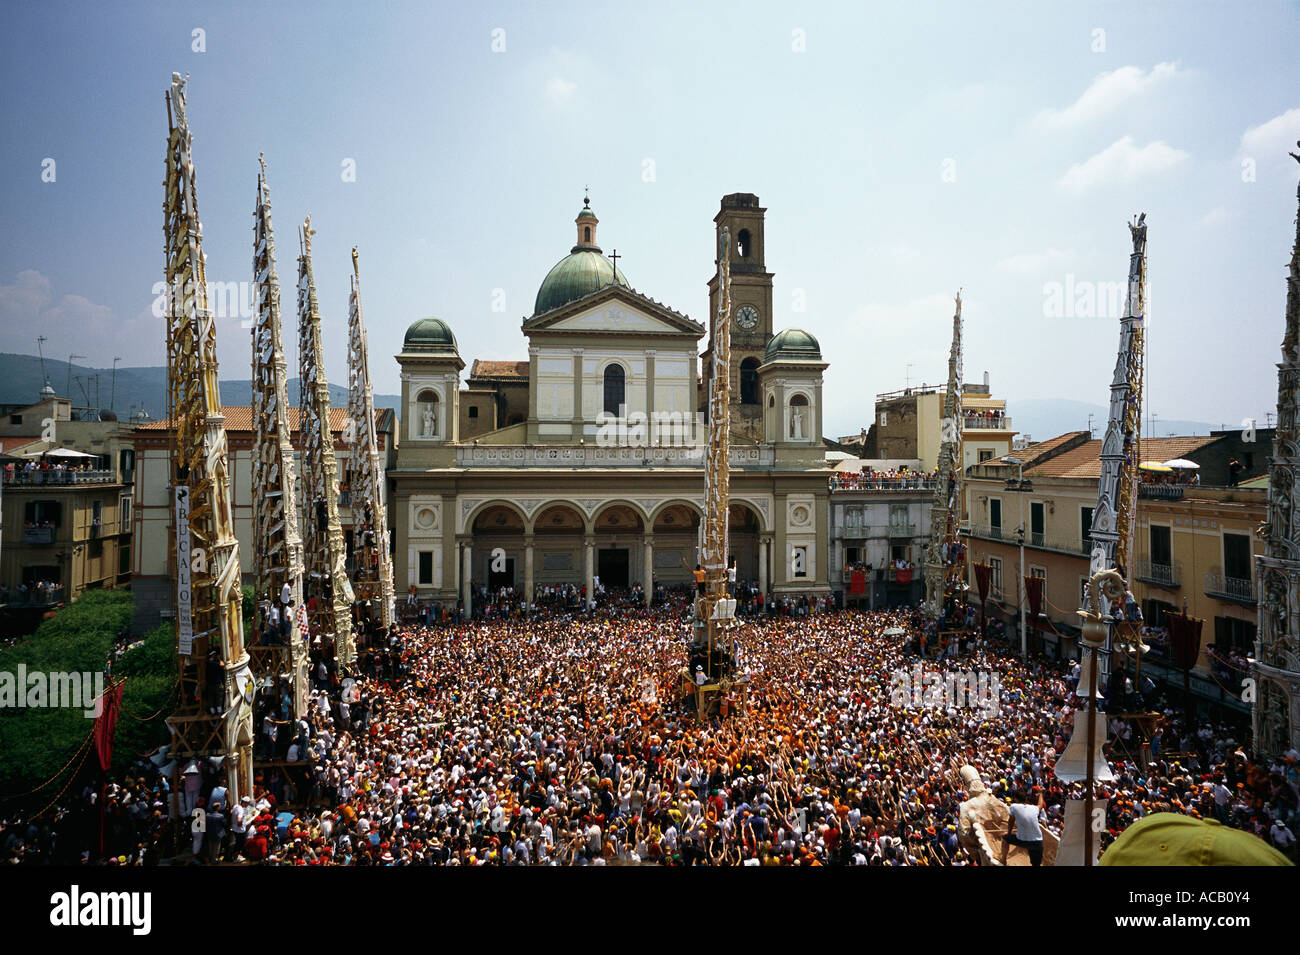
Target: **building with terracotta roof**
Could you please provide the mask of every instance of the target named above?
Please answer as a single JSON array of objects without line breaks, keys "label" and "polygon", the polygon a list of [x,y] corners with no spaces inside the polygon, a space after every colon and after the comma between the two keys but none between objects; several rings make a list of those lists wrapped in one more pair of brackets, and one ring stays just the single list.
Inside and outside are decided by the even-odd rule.
[{"label": "building with terracotta roof", "polygon": [[471,365],[466,387],[461,391],[460,435],[463,440],[469,440],[497,429],[521,423],[527,419],[528,409],[530,363],[526,361],[492,361],[476,359]]},{"label": "building with terracotta roof", "polygon": [[[175,577],[169,536],[173,505],[169,492],[169,448],[175,432],[167,419],[135,426],[131,431],[135,460],[131,582],[136,608],[135,627],[144,630],[171,616],[174,604],[173,583]],[[240,544],[239,561],[245,584],[253,582],[253,549],[257,544],[253,531],[253,415],[251,406],[227,406],[222,409],[228,446],[234,532]],[[340,520],[344,530],[347,555],[352,555],[350,495],[350,463],[341,439],[349,417],[345,407],[331,407],[329,419],[338,459]],[[392,409],[376,408],[378,445],[382,460],[388,465],[395,459],[396,417]],[[300,407],[292,405],[287,409],[293,447],[300,449]]]},{"label": "building with terracotta roof", "polygon": [[[1212,655],[1226,655],[1229,649],[1249,654],[1254,642],[1256,609],[1253,557],[1261,548],[1253,529],[1265,519],[1265,490],[1192,483],[1201,471],[1212,472],[1234,448],[1229,435],[1142,438],[1140,460],[1156,465],[1178,458],[1199,465],[1199,469],[1150,470],[1140,485],[1134,547],[1127,578],[1150,626],[1160,627],[1167,612],[1183,610],[1206,621],[1197,678],[1200,696],[1233,705],[1228,693],[1242,694],[1240,685],[1221,687],[1215,683]],[[1070,432],[968,470],[965,487],[970,536],[969,559],[990,565],[991,591],[987,609],[1016,626],[1024,588],[1019,579],[1019,543],[1023,534],[1025,575],[1044,578],[1044,646],[1051,652],[1076,656],[1077,615],[1090,566],[1090,528],[1097,497],[1102,442],[1083,432]],[[1159,647],[1145,660],[1159,673],[1162,655]]]}]

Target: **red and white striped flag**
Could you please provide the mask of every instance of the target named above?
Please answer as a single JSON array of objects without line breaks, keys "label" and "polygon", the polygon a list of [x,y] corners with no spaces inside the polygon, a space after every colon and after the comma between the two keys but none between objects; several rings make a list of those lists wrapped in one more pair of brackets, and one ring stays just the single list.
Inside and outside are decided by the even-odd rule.
[{"label": "red and white striped flag", "polygon": [[300,638],[305,642],[310,642],[310,636],[306,604],[299,606],[297,616],[297,627]]}]

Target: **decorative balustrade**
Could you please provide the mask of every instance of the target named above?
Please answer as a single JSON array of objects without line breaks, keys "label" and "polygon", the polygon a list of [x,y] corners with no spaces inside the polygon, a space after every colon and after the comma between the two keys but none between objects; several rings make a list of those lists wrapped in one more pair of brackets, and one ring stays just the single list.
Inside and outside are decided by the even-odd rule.
[{"label": "decorative balustrade", "polygon": [[[636,468],[641,467],[704,468],[704,446],[603,447],[596,445],[506,445],[474,446],[457,447],[457,466],[468,468]],[[743,446],[731,448],[730,467],[738,469],[748,467],[771,467],[774,463],[774,450],[767,446]]]},{"label": "decorative balustrade", "polygon": [[833,492],[865,491],[874,492],[895,492],[913,490],[933,490],[936,482],[933,478],[874,477],[870,478],[851,474],[844,476],[832,476],[829,480],[829,489]]},{"label": "decorative balustrade", "polygon": [[26,471],[22,470],[6,471],[4,477],[4,484],[12,486],[68,486],[118,483],[115,474],[112,470],[63,470],[53,469]]},{"label": "decorative balustrade", "polygon": [[963,419],[963,428],[977,430],[1012,430],[1012,419],[1008,417],[987,417],[975,415],[965,415]]}]

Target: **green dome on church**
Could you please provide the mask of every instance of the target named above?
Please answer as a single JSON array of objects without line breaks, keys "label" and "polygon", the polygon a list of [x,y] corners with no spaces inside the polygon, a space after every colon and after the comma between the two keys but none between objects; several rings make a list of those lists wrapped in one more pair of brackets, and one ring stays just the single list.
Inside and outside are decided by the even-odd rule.
[{"label": "green dome on church", "polygon": [[573,251],[553,267],[542,282],[535,301],[534,314],[540,314],[572,302],[605,286],[617,284],[626,288],[631,287],[621,272],[598,249],[575,247]]},{"label": "green dome on church", "polygon": [[764,359],[765,363],[777,360],[812,361],[821,361],[822,357],[817,339],[809,333],[801,329],[787,329],[778,333],[771,339],[766,347]]},{"label": "green dome on church", "polygon": [[458,354],[458,347],[455,337],[447,323],[435,317],[426,317],[418,320],[409,326],[404,339],[403,352],[441,352]]}]

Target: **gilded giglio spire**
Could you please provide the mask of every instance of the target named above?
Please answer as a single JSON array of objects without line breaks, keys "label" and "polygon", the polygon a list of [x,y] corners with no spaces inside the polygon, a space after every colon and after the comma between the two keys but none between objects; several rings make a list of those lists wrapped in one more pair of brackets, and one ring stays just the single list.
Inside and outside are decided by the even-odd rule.
[{"label": "gilded giglio spire", "polygon": [[[1297,478],[1300,471],[1300,184],[1297,185],[1296,235],[1288,268],[1285,328],[1278,371],[1277,421],[1270,463],[1267,520],[1261,531],[1265,539],[1265,553],[1258,559],[1258,617],[1254,667],[1255,695],[1252,713],[1256,757],[1270,757],[1300,746],[1300,497],[1297,493]],[[1289,154],[1300,163],[1300,153]]]}]

